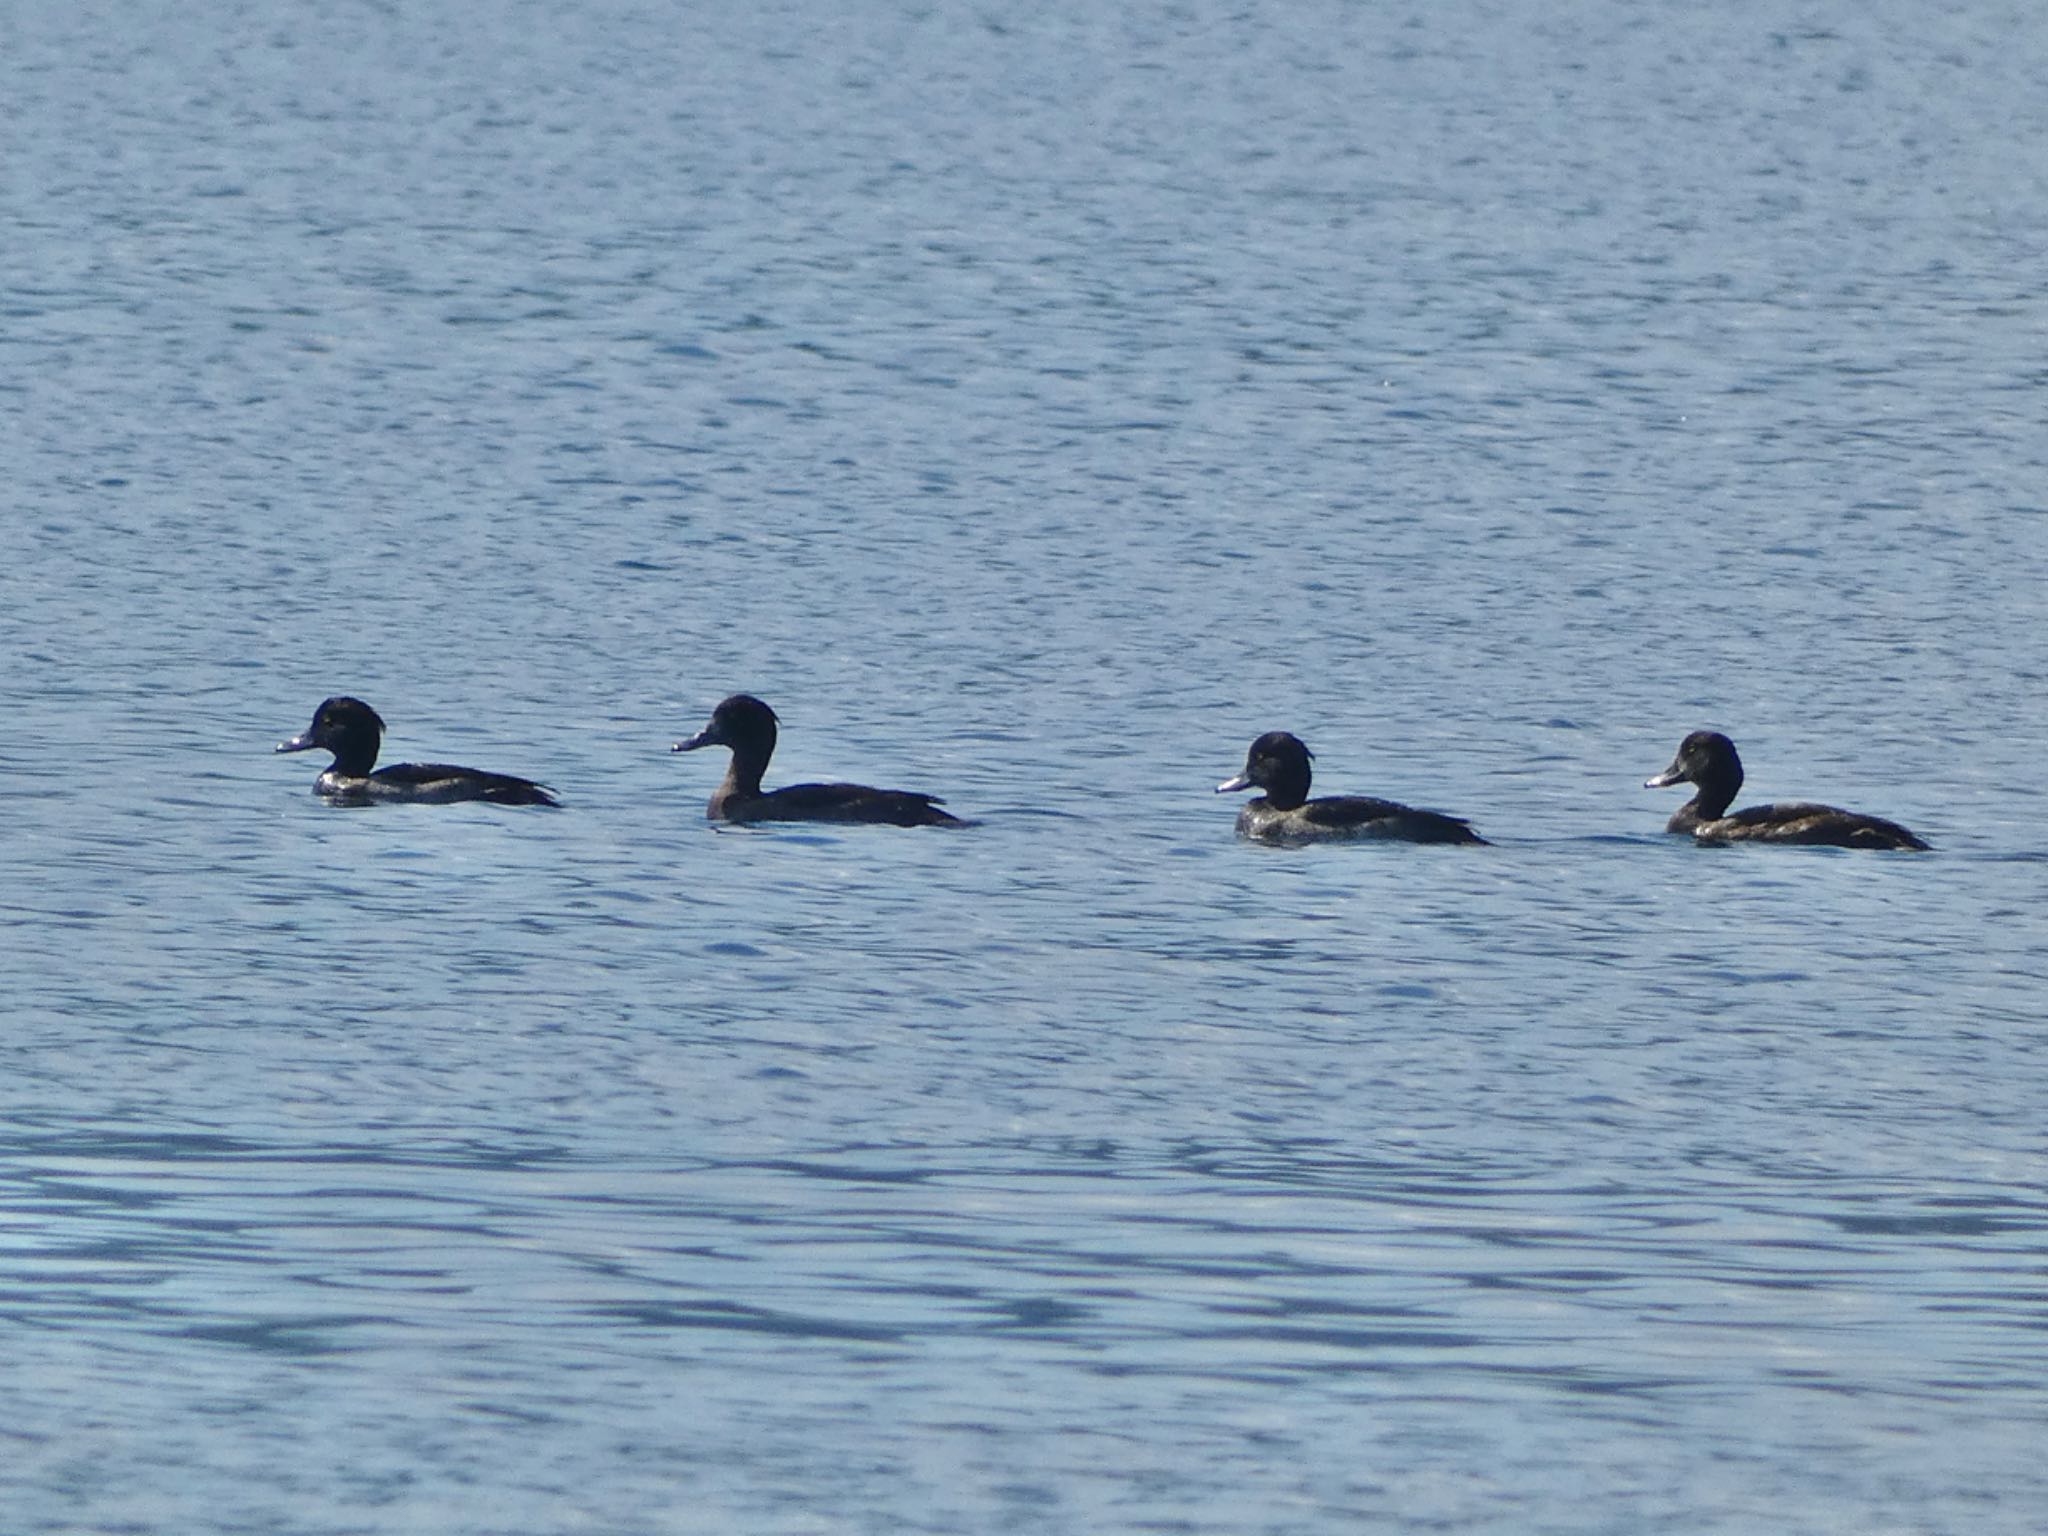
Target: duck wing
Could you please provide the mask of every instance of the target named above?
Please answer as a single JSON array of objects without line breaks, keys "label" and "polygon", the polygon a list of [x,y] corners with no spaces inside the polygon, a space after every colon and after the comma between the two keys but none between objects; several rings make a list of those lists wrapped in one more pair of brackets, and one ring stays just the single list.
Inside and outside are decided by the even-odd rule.
[{"label": "duck wing", "polygon": [[1902,825],[1883,818],[1813,803],[1777,803],[1750,807],[1714,821],[1700,823],[1694,834],[1701,842],[1724,843],[1756,841],[1866,849],[1927,851],[1931,846]]},{"label": "duck wing", "polygon": [[370,776],[370,783],[400,792],[392,798],[404,798],[423,803],[451,803],[479,801],[495,804],[557,806],[560,802],[547,786],[519,777],[448,764],[401,763],[380,769]]},{"label": "duck wing", "polygon": [[746,802],[743,820],[800,820],[909,826],[930,825],[963,825],[967,824],[940,808],[942,800],[929,794],[846,783],[804,783],[776,789]]},{"label": "duck wing", "polygon": [[1371,797],[1334,796],[1309,800],[1298,812],[1299,819],[1310,828],[1357,837],[1375,837],[1414,842],[1482,844],[1484,840],[1471,828],[1468,819]]}]

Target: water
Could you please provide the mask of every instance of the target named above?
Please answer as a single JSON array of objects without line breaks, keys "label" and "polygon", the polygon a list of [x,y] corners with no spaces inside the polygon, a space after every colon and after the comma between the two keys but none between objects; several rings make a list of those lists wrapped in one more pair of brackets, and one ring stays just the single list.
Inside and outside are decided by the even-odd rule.
[{"label": "water", "polygon": [[[2048,25],[2027,6],[1651,9],[1629,6],[902,7],[290,6],[252,0],[153,16],[116,6],[30,7],[9,22],[0,592],[9,728],[0,746],[0,1292],[9,1531],[2032,1532],[2048,1492],[2039,724],[2047,662],[2041,413]],[[783,712],[776,781],[841,776],[942,792],[973,832],[707,828],[716,762],[665,751],[737,687]],[[1900,819],[1938,844],[1933,858],[1694,848],[1658,833],[1678,797],[1639,788],[1696,725],[1736,736],[1757,798],[1821,797]],[[1268,727],[1305,735],[1324,784],[1470,813],[1494,849],[1250,849],[1210,789]],[[389,753],[544,777],[569,808],[332,811],[307,793],[317,765],[267,750],[344,689],[386,714]]]}]

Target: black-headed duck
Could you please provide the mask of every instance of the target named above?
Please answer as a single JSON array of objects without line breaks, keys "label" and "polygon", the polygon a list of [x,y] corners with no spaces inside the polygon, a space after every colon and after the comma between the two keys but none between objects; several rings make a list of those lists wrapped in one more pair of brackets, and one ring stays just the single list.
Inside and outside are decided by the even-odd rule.
[{"label": "black-headed duck", "polygon": [[1236,822],[1239,836],[1276,843],[1351,840],[1390,840],[1420,843],[1485,844],[1466,819],[1375,798],[1347,796],[1309,798],[1312,753],[1299,738],[1281,730],[1260,735],[1250,746],[1243,773],[1217,786],[1217,794],[1257,787],[1265,793],[1243,805]]},{"label": "black-headed duck", "polygon": [[1742,765],[1732,740],[1719,732],[1700,730],[1685,736],[1670,767],[1646,781],[1645,787],[1660,788],[1689,781],[1698,791],[1667,823],[1666,832],[1691,834],[1700,842],[1726,843],[1755,841],[1884,850],[1928,850],[1930,845],[1903,826],[1885,819],[1819,804],[1784,803],[1753,806],[1730,814],[1728,809],[1744,780]]},{"label": "black-headed duck", "polygon": [[676,753],[723,745],[732,751],[728,771],[708,803],[707,818],[732,822],[805,821],[915,826],[930,825],[961,826],[969,824],[939,808],[942,802],[929,794],[845,783],[804,783],[763,792],[761,781],[777,742],[777,717],[770,707],[751,695],[735,694],[718,704],[705,728],[672,748]]},{"label": "black-headed duck", "polygon": [[323,748],[333,755],[333,763],[315,780],[315,792],[337,804],[410,803],[435,804],[476,801],[502,805],[556,806],[559,802],[546,786],[518,777],[446,764],[397,764],[373,771],[385,726],[380,716],[367,704],[353,697],[337,696],[323,700],[306,732],[276,745],[278,754]]}]

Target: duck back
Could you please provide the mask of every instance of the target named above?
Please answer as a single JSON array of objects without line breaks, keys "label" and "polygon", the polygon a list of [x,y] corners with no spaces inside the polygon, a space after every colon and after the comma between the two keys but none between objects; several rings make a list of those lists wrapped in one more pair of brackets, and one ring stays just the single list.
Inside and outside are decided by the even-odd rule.
[{"label": "duck back", "polygon": [[1467,819],[1370,797],[1331,796],[1312,799],[1293,809],[1279,809],[1263,798],[1248,803],[1239,811],[1238,826],[1239,835],[1256,840],[1283,843],[1380,840],[1419,843],[1485,845]]},{"label": "duck back", "polygon": [[1930,851],[1931,845],[1898,823],[1879,817],[1819,804],[1783,803],[1750,807],[1715,820],[1698,822],[1693,834],[1703,843],[1762,842],[1894,851]]},{"label": "duck back", "polygon": [[729,797],[716,812],[723,819],[734,821],[792,820],[910,826],[941,825],[963,826],[967,823],[940,808],[940,798],[919,792],[885,789],[849,783],[802,783],[755,795]]}]

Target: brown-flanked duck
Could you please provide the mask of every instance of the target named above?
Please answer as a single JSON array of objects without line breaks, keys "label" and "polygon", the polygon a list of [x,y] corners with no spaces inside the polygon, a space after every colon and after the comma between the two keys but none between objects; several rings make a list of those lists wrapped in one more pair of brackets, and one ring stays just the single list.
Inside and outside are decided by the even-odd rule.
[{"label": "brown-flanked duck", "polygon": [[1727,811],[1744,780],[1743,768],[1732,740],[1719,732],[1700,730],[1685,736],[1670,767],[1646,781],[1645,787],[1660,788],[1689,781],[1698,791],[1666,824],[1668,833],[1687,833],[1706,843],[1767,842],[1867,849],[1927,851],[1931,845],[1901,825],[1883,818],[1812,803],[1777,803],[1749,807],[1731,814]]}]

